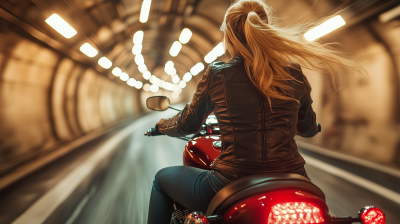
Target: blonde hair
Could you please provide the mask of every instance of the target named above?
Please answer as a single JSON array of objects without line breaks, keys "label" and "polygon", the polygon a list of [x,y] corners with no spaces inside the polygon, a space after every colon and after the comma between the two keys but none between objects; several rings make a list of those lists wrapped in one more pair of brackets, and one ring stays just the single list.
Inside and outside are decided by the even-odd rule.
[{"label": "blonde hair", "polygon": [[315,41],[309,42],[303,38],[304,32],[322,20],[314,23],[303,24],[285,28],[279,27],[274,20],[273,10],[260,0],[238,0],[229,7],[226,13],[221,29],[224,33],[224,42],[226,48],[228,43],[233,47],[234,54],[239,55],[244,58],[246,70],[247,74],[258,89],[267,96],[268,100],[271,106],[271,98],[276,98],[286,100],[298,101],[293,98],[292,89],[287,81],[293,80],[298,81],[292,77],[287,69],[289,67],[299,70],[300,68],[296,64],[312,70],[321,70],[329,72],[336,90],[338,87],[337,81],[338,75],[343,74],[345,68],[353,69],[362,72],[362,68],[352,61],[343,57],[341,53],[329,48],[329,44],[321,44]]}]

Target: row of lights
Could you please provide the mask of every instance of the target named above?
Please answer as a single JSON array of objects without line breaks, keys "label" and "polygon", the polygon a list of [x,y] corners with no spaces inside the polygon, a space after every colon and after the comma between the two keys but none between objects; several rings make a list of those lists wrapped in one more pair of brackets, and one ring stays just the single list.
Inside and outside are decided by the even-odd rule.
[{"label": "row of lights", "polygon": [[[57,14],[53,14],[44,21],[49,24],[49,25],[62,35],[68,39],[76,35],[78,32],[63,19]],[[136,83],[136,80],[130,79],[128,74],[124,73],[119,67],[115,67],[112,72],[115,76],[119,76],[122,81],[128,81],[127,84],[131,86],[135,86],[137,88],[141,88],[142,85],[140,81]],[[84,43],[80,48],[80,51],[86,55],[91,58],[95,57],[99,52],[93,46],[88,43]],[[98,60],[98,64],[103,68],[108,69],[112,67],[112,62],[106,57],[102,57]]]},{"label": "row of lights", "polygon": [[[54,13],[44,21],[48,24],[54,29],[66,38],[69,39],[77,34],[77,31],[71,26],[63,19],[59,15]],[[144,34],[142,30],[135,33],[133,38],[134,44],[132,51],[136,56],[135,61],[138,66],[138,70],[143,73],[143,77],[148,80],[151,76],[151,73],[147,71],[147,67],[144,63],[144,59],[141,54],[142,48],[142,43]],[[142,82],[129,77],[129,75],[121,70],[120,68],[116,67],[112,70],[113,74],[118,77],[123,81],[126,81],[128,85],[136,88],[140,89],[144,86]],[[151,0],[143,0],[139,21],[143,23],[146,23],[148,19],[151,6]],[[95,57],[100,52],[89,43],[85,43],[80,47],[80,51],[86,55],[91,58]],[[112,67],[112,62],[106,57],[101,57],[97,63],[102,67],[108,69]]]},{"label": "row of lights", "polygon": [[[160,86],[161,88],[175,90],[174,92],[180,92],[192,78],[205,69],[204,64],[200,62],[195,65],[183,77],[182,81],[177,74],[172,61],[168,61],[165,66],[165,72],[172,77],[172,81],[175,85],[176,88],[169,88],[169,86],[174,84],[163,81],[154,76],[148,71],[141,53],[143,46],[142,44],[144,35],[144,31],[139,31],[134,34],[133,39],[134,45],[131,52],[135,55],[135,61],[138,66],[138,70],[143,74],[143,78],[147,80],[153,79],[153,85],[147,84],[143,85],[143,83],[132,78],[129,78],[128,74],[123,72],[120,68],[116,67],[111,71],[115,76],[119,76],[121,80],[126,81],[129,86],[133,86],[139,89],[143,87],[147,91],[157,92]],[[338,15],[328,20],[324,23],[312,29],[304,34],[304,36],[308,41],[312,41],[321,37],[346,24],[346,23],[342,17]],[[49,25],[62,35],[68,39],[77,34],[77,31],[58,15],[53,13],[46,21]],[[179,40],[174,42],[169,52],[171,56],[176,57],[182,48],[182,44],[188,43],[193,33],[187,28],[182,30]],[[211,63],[226,52],[221,42],[210,51],[204,58],[206,63]],[[139,21],[143,23],[147,22],[151,5],[151,0],[143,0],[140,17]],[[88,43],[84,43],[79,50],[89,57],[93,58],[99,53],[93,46]],[[106,57],[101,57],[97,63],[102,67],[108,69],[112,67],[112,62]],[[153,77],[157,78],[155,82]]]}]

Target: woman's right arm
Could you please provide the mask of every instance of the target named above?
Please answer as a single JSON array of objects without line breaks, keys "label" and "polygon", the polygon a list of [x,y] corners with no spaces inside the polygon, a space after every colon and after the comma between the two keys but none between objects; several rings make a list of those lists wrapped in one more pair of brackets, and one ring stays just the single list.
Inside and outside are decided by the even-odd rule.
[{"label": "woman's right arm", "polygon": [[311,137],[315,136],[318,132],[318,128],[316,122],[316,116],[315,112],[314,112],[311,104],[313,103],[311,96],[311,87],[306,77],[302,73],[304,87],[303,94],[300,100],[300,104],[301,104],[298,114],[297,130],[297,134],[302,137]]}]

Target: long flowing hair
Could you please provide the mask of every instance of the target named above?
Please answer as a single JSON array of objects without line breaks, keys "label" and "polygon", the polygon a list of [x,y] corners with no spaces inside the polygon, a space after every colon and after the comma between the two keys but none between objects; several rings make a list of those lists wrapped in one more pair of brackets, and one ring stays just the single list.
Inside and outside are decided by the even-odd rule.
[{"label": "long flowing hair", "polygon": [[225,15],[224,21],[221,28],[224,34],[224,38],[225,48],[229,44],[235,55],[243,57],[245,61],[245,66],[247,74],[258,89],[267,96],[268,100],[271,106],[271,98],[298,101],[293,97],[292,88],[287,82],[291,80],[298,81],[291,76],[287,68],[290,67],[298,70],[300,68],[296,64],[309,69],[324,71],[328,72],[336,90],[339,86],[339,79],[347,70],[355,70],[363,74],[363,69],[353,61],[345,58],[342,53],[336,51],[331,48],[330,44],[322,44],[317,41],[310,42],[303,38],[303,34],[311,27],[328,19],[326,18],[312,23],[298,24],[291,27],[280,27],[277,22],[272,9],[265,4],[262,0],[238,0],[229,7]]}]

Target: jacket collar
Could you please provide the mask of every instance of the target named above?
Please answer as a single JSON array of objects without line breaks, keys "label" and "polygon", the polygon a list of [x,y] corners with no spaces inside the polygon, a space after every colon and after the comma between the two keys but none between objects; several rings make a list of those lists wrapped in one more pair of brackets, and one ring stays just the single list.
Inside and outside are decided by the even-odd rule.
[{"label": "jacket collar", "polygon": [[236,56],[234,57],[230,60],[229,61],[228,63],[233,64],[237,63],[241,63],[244,62],[244,58],[240,56]]}]

